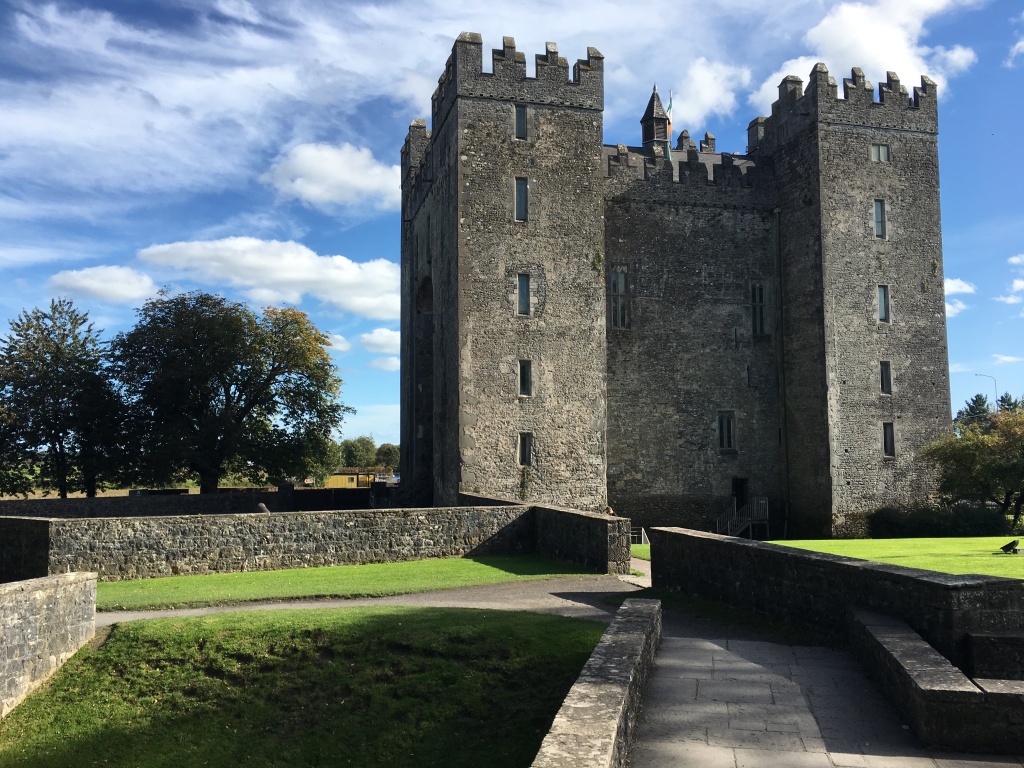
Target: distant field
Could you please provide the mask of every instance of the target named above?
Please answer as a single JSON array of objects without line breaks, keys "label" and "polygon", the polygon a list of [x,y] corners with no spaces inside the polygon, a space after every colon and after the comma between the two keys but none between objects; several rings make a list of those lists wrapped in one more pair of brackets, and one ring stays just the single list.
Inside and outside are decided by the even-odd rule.
[{"label": "distant field", "polygon": [[97,610],[135,610],[234,604],[262,600],[326,597],[374,597],[520,581],[537,580],[577,574],[594,574],[581,566],[531,555],[421,560],[391,563],[184,576],[101,583],[97,584]]},{"label": "distant field", "polygon": [[631,544],[631,556],[640,559],[651,561],[650,545],[636,544]]},{"label": "distant field", "polygon": [[1005,555],[998,549],[1016,537],[1003,536],[995,537],[879,539],[775,541],[779,545],[953,574],[982,574],[1020,579],[1024,580],[1024,555]]}]

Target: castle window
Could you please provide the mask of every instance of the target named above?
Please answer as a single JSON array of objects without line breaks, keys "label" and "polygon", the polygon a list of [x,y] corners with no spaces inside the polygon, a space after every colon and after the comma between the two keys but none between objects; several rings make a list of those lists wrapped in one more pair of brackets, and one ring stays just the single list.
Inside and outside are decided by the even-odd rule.
[{"label": "castle window", "polygon": [[527,221],[528,217],[528,185],[527,178],[523,177],[515,177],[515,219],[518,221]]},{"label": "castle window", "polygon": [[519,274],[517,291],[518,293],[518,314],[527,316],[531,314],[530,289],[530,274]]},{"label": "castle window", "polygon": [[527,108],[523,105],[515,105],[515,138],[523,140],[527,139]]},{"label": "castle window", "polygon": [[883,394],[892,394],[891,366],[890,361],[880,361],[880,392]]},{"label": "castle window", "polygon": [[519,396],[526,397],[532,396],[532,364],[530,360],[519,360]]},{"label": "castle window", "polygon": [[871,161],[887,163],[890,161],[890,148],[888,144],[871,144],[870,154]]},{"label": "castle window", "polygon": [[874,234],[876,238],[882,239],[886,239],[886,210],[885,201],[877,198],[874,202]]},{"label": "castle window", "polygon": [[630,324],[628,286],[628,269],[626,265],[614,265],[610,268],[609,279],[609,310],[611,328],[628,328]]},{"label": "castle window", "polygon": [[766,334],[765,317],[764,284],[760,281],[755,281],[751,283],[751,301],[752,323],[752,331],[754,335],[762,335]]},{"label": "castle window", "polygon": [[888,285],[878,285],[877,289],[878,307],[878,322],[887,323],[891,322],[890,294]]},{"label": "castle window", "polygon": [[735,411],[718,411],[718,425],[719,447],[720,451],[725,452],[736,451],[735,416]]},{"label": "castle window", "polygon": [[534,437],[532,432],[519,432],[518,462],[520,466],[533,466],[534,452]]},{"label": "castle window", "polygon": [[883,455],[887,457],[894,457],[896,454],[895,443],[894,424],[891,422],[885,422],[882,424],[883,450]]}]

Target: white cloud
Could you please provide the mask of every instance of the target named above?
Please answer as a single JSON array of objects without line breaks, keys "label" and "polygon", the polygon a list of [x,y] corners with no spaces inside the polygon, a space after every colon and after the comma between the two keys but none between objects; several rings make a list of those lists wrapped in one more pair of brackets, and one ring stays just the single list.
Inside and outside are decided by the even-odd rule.
[{"label": "white cloud", "polygon": [[385,371],[393,372],[400,370],[400,358],[393,356],[377,358],[368,363],[369,367]]},{"label": "white cloud", "polygon": [[959,299],[955,299],[945,303],[946,314],[947,318],[952,318],[956,316],[969,306]]},{"label": "white cloud", "polygon": [[1024,254],[1020,254],[1008,258],[1008,263],[1019,266],[1024,266]]},{"label": "white cloud", "polygon": [[945,278],[944,283],[945,295],[962,294],[974,294],[976,290],[975,285],[958,278]]},{"label": "white cloud", "polygon": [[784,75],[795,74],[805,79],[816,61],[825,61],[831,74],[839,83],[839,95],[842,96],[842,77],[848,77],[851,67],[861,67],[869,81],[876,83],[885,79],[887,71],[895,71],[909,91],[919,83],[919,75],[928,75],[938,84],[940,96],[944,93],[949,79],[969,68],[978,58],[972,49],[960,45],[931,47],[922,42],[927,32],[925,24],[932,18],[957,7],[976,5],[975,0],[877,0],[873,2],[841,2],[832,7],[803,37],[810,53],[789,61],[783,69],[773,73],[748,99],[764,114],[768,114],[771,103],[777,96],[777,86]]},{"label": "white cloud", "polygon": [[78,270],[62,271],[52,276],[48,282],[50,288],[56,291],[93,298],[114,303],[128,303],[140,301],[153,296],[157,291],[156,285],[148,275],[124,266],[97,266]]},{"label": "white cloud", "polygon": [[1004,61],[1005,66],[1010,67],[1014,66],[1015,61],[1018,56],[1024,56],[1024,37],[1017,40],[1011,48],[1005,63]]},{"label": "white cloud", "polygon": [[954,363],[949,366],[949,373],[964,373],[969,372],[973,369],[971,367],[965,364],[959,363]]},{"label": "white cloud", "polygon": [[[701,125],[709,115],[729,115],[736,106],[736,92],[749,84],[751,76],[749,69],[711,61],[701,55],[691,64],[684,77],[686,88],[681,90],[679,95],[673,94],[673,121],[682,124]],[[663,98],[663,102],[667,105],[667,99]]]},{"label": "white cloud", "polygon": [[397,165],[387,165],[376,160],[368,149],[344,143],[339,146],[324,144],[301,144],[294,147],[260,177],[261,181],[273,186],[282,196],[297,199],[314,207],[330,209],[334,206],[388,210],[397,209],[401,204],[400,169]]},{"label": "white cloud", "polygon": [[398,265],[381,258],[359,263],[340,255],[320,256],[304,245],[290,241],[263,240],[246,237],[234,237],[219,240],[182,242],[150,246],[138,252],[139,258],[148,263],[168,268],[175,275],[184,275],[202,284],[231,286],[243,290],[251,301],[266,303],[300,303],[305,295],[310,295],[352,313],[374,319],[396,319],[400,310],[400,277]]},{"label": "white cloud", "polygon": [[1010,295],[1006,296],[1000,296],[994,297],[994,300],[1007,304],[1012,305],[1019,304],[1024,302],[1024,297],[1017,295]]},{"label": "white cloud", "polygon": [[1016,293],[1024,290],[1024,279],[1014,279],[1011,288],[1011,292]]},{"label": "white cloud", "polygon": [[1024,357],[995,354],[993,356],[995,364],[1000,365],[1004,364],[1024,362]]},{"label": "white cloud", "polygon": [[361,334],[360,338],[360,342],[364,348],[371,352],[382,354],[397,355],[400,350],[400,333],[396,331],[383,328],[376,328],[372,332]]},{"label": "white cloud", "polygon": [[330,345],[332,349],[342,353],[351,350],[352,345],[345,337],[339,334],[330,334]]}]

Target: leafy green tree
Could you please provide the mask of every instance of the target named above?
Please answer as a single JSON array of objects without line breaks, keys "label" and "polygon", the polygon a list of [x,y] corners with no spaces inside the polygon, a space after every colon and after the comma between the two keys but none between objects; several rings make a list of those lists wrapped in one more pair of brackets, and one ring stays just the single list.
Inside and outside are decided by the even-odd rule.
[{"label": "leafy green tree", "polygon": [[1014,398],[1009,392],[1006,392],[997,399],[997,409],[1000,411],[1016,411],[1022,408],[1023,404],[1021,399]]},{"label": "leafy green tree", "polygon": [[21,441],[15,426],[14,414],[8,409],[0,405],[0,495],[17,495],[26,496],[32,487],[32,471],[29,463],[30,454]]},{"label": "leafy green tree", "polygon": [[399,466],[400,451],[399,446],[389,443],[383,443],[377,448],[376,455],[376,465],[393,470]]},{"label": "leafy green tree", "polygon": [[979,393],[965,403],[965,407],[959,410],[954,418],[954,424],[958,429],[965,426],[973,424],[985,424],[993,412],[992,408],[985,395]]},{"label": "leafy green tree", "polygon": [[103,344],[85,312],[81,312],[68,299],[54,299],[47,309],[36,308],[23,313],[10,323],[10,334],[0,342],[0,386],[7,412],[7,428],[10,437],[24,448],[36,485],[47,490],[56,490],[61,498],[66,498],[69,491],[82,490],[93,497],[103,477],[111,475],[120,409],[116,396],[103,368]]},{"label": "leafy green tree", "polygon": [[377,450],[375,442],[371,436],[362,435],[353,439],[346,439],[341,442],[342,456],[342,466],[356,468],[374,466],[376,462]]},{"label": "leafy green tree", "polygon": [[941,477],[939,490],[951,500],[997,505],[1004,514],[1012,514],[1014,527],[1019,523],[1024,507],[1024,410],[1004,411],[992,415],[984,422],[965,423],[955,432],[924,448],[922,456],[938,465]]},{"label": "leafy green tree", "polygon": [[130,402],[138,460],[133,472],[140,481],[155,483],[169,482],[186,474],[198,475],[201,493],[215,492],[220,479],[230,471],[257,482],[307,476],[314,467],[329,461],[333,441],[330,437],[350,409],[338,402],[341,383],[328,352],[329,338],[313,326],[305,314],[293,308],[266,308],[261,317],[242,304],[206,293],[194,292],[172,296],[163,293],[137,310],[138,320],[133,330],[117,335],[112,344],[112,356],[118,377]]}]

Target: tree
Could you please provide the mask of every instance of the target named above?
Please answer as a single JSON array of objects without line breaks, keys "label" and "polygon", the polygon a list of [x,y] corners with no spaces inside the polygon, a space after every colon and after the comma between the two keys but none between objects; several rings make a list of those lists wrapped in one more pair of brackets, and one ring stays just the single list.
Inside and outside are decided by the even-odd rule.
[{"label": "tree", "polygon": [[389,443],[383,443],[377,448],[376,455],[376,465],[392,470],[399,466],[400,451],[399,446]]},{"label": "tree", "polygon": [[78,310],[68,299],[54,299],[48,309],[34,308],[10,322],[11,332],[0,343],[0,386],[6,407],[8,437],[23,448],[37,486],[55,491],[64,499],[70,490],[82,490],[94,497],[102,476],[112,474],[112,451],[116,440],[119,403],[103,368],[103,346],[86,313]]},{"label": "tree", "polygon": [[995,504],[1006,514],[1012,514],[1014,527],[1020,521],[1024,507],[1024,410],[1004,411],[989,416],[986,422],[964,423],[957,432],[941,439],[923,449],[922,456],[938,465],[941,477],[939,490],[952,500]]},{"label": "tree", "polygon": [[959,410],[954,418],[954,425],[958,428],[972,424],[982,424],[987,423],[988,419],[993,412],[986,395],[979,393],[970,400],[965,403],[965,407]]},{"label": "tree", "polygon": [[188,473],[198,475],[201,493],[215,492],[220,479],[230,470],[256,482],[307,476],[312,468],[330,459],[331,435],[349,409],[338,401],[341,383],[328,353],[329,341],[301,311],[291,308],[266,308],[260,317],[245,306],[207,293],[195,292],[173,296],[162,293],[137,310],[138,320],[133,330],[117,335],[112,344],[112,358],[131,407],[139,459],[134,475],[145,482],[164,483]]},{"label": "tree", "polygon": [[374,466],[376,462],[377,450],[375,442],[371,436],[362,435],[353,439],[346,439],[341,442],[342,456],[342,465],[346,467],[361,468]]},{"label": "tree", "polygon": [[1022,408],[1024,404],[1021,399],[1014,398],[1009,392],[1006,392],[997,399],[997,410],[1002,411],[1016,411]]}]

